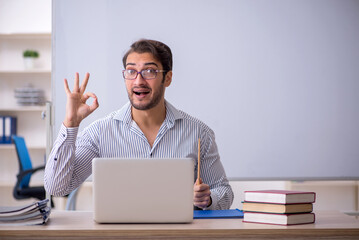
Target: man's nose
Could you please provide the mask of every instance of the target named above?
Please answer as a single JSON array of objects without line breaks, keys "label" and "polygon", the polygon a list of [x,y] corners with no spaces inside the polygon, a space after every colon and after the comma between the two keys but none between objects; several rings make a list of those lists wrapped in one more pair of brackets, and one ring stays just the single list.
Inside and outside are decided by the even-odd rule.
[{"label": "man's nose", "polygon": [[140,72],[136,75],[138,76],[133,80],[134,82],[134,84],[138,85],[144,83],[145,81],[145,79],[143,78],[141,73]]}]

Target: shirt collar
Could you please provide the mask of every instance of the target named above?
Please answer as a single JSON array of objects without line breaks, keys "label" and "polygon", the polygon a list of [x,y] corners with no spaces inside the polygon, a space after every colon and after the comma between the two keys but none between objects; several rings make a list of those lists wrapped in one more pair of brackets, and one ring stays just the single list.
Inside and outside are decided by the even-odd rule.
[{"label": "shirt collar", "polygon": [[166,117],[164,121],[167,124],[168,128],[174,127],[173,126],[176,120],[180,119],[184,118],[183,117],[179,110],[178,110],[171,104],[165,100],[166,110]]},{"label": "shirt collar", "polygon": [[121,109],[117,111],[113,118],[116,120],[118,120],[126,124],[130,124],[132,120],[131,111],[131,106],[130,102],[127,102]]},{"label": "shirt collar", "polygon": [[[173,126],[176,120],[183,118],[183,117],[180,111],[178,110],[171,104],[165,100],[166,112],[166,117],[164,121],[164,123],[166,123],[169,128]],[[131,110],[131,106],[130,102],[127,102],[121,109],[117,111],[113,118],[122,122],[130,126],[132,119]]]}]

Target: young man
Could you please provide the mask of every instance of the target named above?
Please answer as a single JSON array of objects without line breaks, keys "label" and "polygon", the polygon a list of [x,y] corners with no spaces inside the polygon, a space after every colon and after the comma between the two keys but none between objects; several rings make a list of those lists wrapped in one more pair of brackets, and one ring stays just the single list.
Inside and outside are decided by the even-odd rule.
[{"label": "young man", "polygon": [[[45,188],[51,195],[58,196],[66,195],[78,187],[92,172],[92,159],[96,157],[147,158],[173,158],[190,157],[197,160],[198,139],[201,138],[201,174],[202,178],[199,183],[194,183],[194,206],[203,209],[227,209],[231,206],[233,199],[233,193],[225,174],[218,152],[213,131],[207,125],[183,112],[178,110],[165,100],[164,96],[166,88],[170,86],[172,79],[172,53],[168,46],[160,42],[152,40],[139,40],[133,44],[123,59],[124,70],[123,75],[130,102],[120,109],[93,123],[86,128],[77,136],[79,124],[99,106],[96,95],[92,93],[84,93],[89,79],[89,74],[87,73],[81,85],[79,83],[79,74],[76,73],[74,88],[71,93],[66,78],[64,82],[65,89],[67,96],[66,115],[58,136],[48,160],[45,171]],[[86,100],[92,96],[94,100],[91,106],[86,104]]]}]

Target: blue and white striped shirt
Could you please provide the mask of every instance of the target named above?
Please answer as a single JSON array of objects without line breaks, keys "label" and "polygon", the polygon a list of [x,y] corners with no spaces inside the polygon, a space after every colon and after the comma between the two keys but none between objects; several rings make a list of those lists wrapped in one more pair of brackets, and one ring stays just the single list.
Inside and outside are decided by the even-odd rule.
[{"label": "blue and white striped shirt", "polygon": [[166,117],[160,128],[152,147],[151,147],[142,131],[132,119],[130,102],[125,105],[119,110],[113,112],[107,116],[94,122],[87,127],[77,136],[78,128],[67,128],[62,125],[46,165],[44,180],[45,189],[52,195],[57,196],[67,195],[85,181],[92,174],[92,160],[97,157],[138,158],[193,158],[195,162],[194,180],[197,178],[197,166],[198,138],[201,138],[201,177],[204,183],[209,185],[211,191],[212,205],[207,209],[227,209],[231,206],[233,199],[233,194],[220,159],[213,131],[202,122],[175,108],[166,101]]}]

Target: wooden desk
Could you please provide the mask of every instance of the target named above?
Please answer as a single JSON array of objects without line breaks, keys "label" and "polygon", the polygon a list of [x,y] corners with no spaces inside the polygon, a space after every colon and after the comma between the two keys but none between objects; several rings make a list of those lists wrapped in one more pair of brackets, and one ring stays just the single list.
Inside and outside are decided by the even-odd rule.
[{"label": "wooden desk", "polygon": [[279,238],[292,239],[316,239],[320,238],[341,239],[359,239],[359,221],[356,217],[346,215],[338,212],[316,212],[316,223],[312,224],[292,226],[282,226],[248,223],[243,223],[241,219],[196,219],[193,223],[187,224],[98,224],[93,221],[92,216],[92,212],[64,211],[53,211],[50,220],[46,225],[40,226],[0,227],[0,239],[91,239],[267,239]]}]

